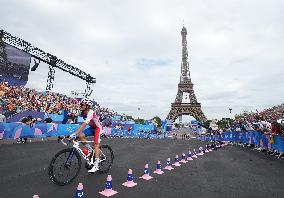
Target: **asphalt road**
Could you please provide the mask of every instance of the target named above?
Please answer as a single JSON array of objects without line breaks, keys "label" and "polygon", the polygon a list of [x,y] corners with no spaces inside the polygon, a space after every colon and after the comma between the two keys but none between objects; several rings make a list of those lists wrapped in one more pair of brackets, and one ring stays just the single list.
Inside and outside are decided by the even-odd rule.
[{"label": "asphalt road", "polygon": [[[197,148],[206,144],[197,140],[155,140],[133,139],[103,139],[102,143],[110,145],[113,149],[115,157],[113,166],[109,174],[111,174],[113,179],[113,189],[119,193],[112,197],[133,198],[171,197],[188,198],[194,197],[201,198],[255,197],[257,198],[284,197],[284,162],[279,160],[274,159],[262,153],[254,152],[248,149],[230,146],[211,152],[199,157],[193,161],[166,173],[162,175],[156,175],[152,173],[155,169],[157,160],[161,160],[163,168],[168,157],[174,159],[175,154],[180,154],[187,152],[188,148]],[[34,194],[38,194],[40,198],[61,198],[74,197],[77,185],[81,181],[84,185],[84,198],[104,197],[98,193],[104,189],[107,174],[99,174],[89,175],[83,165],[79,175],[74,182],[66,186],[57,186],[50,181],[47,175],[47,168],[53,155],[65,147],[53,140],[49,141],[35,142],[24,144],[4,144],[0,142],[0,197],[19,198],[31,198]],[[129,189],[121,185],[126,181],[128,168],[133,168],[134,180],[138,184],[135,188]],[[137,178],[143,174],[143,168],[146,163],[150,163],[151,175],[155,178],[149,181],[145,181]]]}]

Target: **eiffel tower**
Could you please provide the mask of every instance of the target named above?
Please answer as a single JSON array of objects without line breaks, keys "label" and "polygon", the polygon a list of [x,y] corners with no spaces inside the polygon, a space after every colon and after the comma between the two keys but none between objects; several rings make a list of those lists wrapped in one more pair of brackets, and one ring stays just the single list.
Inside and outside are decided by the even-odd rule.
[{"label": "eiffel tower", "polygon": [[[188,59],[187,42],[186,38],[187,32],[186,28],[183,26],[181,33],[182,37],[182,55],[181,72],[180,81],[178,85],[178,90],[175,101],[174,103],[171,103],[171,109],[167,117],[168,121],[169,120],[175,121],[179,116],[179,121],[181,124],[182,120],[182,115],[190,115],[194,117],[196,119],[200,121],[204,121],[207,119],[206,118],[201,109],[201,103],[198,103],[193,89],[193,84],[191,81],[189,67]],[[185,97],[191,101],[189,102],[183,102],[183,97],[185,93],[189,94]]]}]

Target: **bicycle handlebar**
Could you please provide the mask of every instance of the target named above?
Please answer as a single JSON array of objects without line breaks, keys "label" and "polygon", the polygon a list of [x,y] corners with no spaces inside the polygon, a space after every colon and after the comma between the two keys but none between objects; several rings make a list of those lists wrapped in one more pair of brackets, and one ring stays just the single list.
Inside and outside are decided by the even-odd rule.
[{"label": "bicycle handlebar", "polygon": [[67,146],[67,142],[66,144],[64,141],[66,138],[70,143],[72,139],[72,138],[69,137],[71,136],[58,136],[58,141],[59,143],[59,139],[63,145]]}]

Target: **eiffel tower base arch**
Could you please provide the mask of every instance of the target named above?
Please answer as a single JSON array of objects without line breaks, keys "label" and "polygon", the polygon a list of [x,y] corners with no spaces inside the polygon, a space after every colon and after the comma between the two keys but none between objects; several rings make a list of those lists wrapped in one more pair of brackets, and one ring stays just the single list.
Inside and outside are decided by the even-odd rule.
[{"label": "eiffel tower base arch", "polygon": [[170,112],[169,113],[167,117],[167,120],[170,120],[175,121],[179,116],[184,115],[189,115],[193,116],[196,120],[201,121],[205,121],[206,119],[206,118],[201,109],[201,104],[199,103],[172,103]]}]

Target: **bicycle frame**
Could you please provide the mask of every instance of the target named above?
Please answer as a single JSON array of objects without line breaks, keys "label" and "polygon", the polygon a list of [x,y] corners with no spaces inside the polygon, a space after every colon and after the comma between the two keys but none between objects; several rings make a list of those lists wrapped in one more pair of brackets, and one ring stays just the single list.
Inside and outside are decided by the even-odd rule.
[{"label": "bicycle frame", "polygon": [[[85,143],[92,143],[95,141],[77,141],[73,139],[72,141],[73,143],[73,150],[69,155],[66,160],[65,165],[67,165],[69,161],[70,160],[71,160],[74,154],[75,149],[79,154],[80,154],[82,158],[86,160],[87,162],[91,162],[89,160],[89,156],[85,155],[81,148],[79,147],[80,143],[84,142]],[[107,159],[106,158],[105,154],[101,151],[103,150],[99,149],[100,150],[100,154],[103,155],[103,159],[100,159],[100,163],[101,162],[103,161]],[[61,141],[66,147],[67,145],[68,144],[63,141],[65,139],[64,137]]]}]

